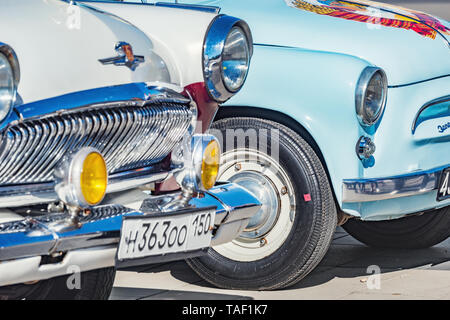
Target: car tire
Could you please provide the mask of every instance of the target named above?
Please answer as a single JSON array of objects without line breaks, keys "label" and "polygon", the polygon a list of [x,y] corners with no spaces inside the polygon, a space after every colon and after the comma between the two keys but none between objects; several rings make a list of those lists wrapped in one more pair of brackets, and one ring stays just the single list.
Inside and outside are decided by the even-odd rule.
[{"label": "car tire", "polygon": [[[249,224],[239,237],[231,242],[211,248],[207,255],[187,260],[188,265],[201,277],[210,283],[220,288],[253,290],[270,290],[288,287],[298,282],[314,269],[324,256],[328,249],[337,224],[337,212],[328,178],[319,158],[313,149],[299,134],[287,127],[276,122],[258,118],[237,117],[216,121],[209,130],[223,142],[222,164],[219,174],[219,180],[223,179],[242,185],[255,195],[263,204],[261,210],[251,219]],[[243,129],[245,133],[253,131],[260,137],[257,147],[251,145],[250,139],[245,139],[245,148],[226,145],[226,134],[229,129]],[[279,139],[279,161],[274,160],[274,145]]]},{"label": "car tire", "polygon": [[79,289],[69,289],[67,284],[70,276],[56,277],[51,289],[45,299],[52,300],[107,300],[111,293],[115,277],[115,268],[111,267],[83,272],[81,274],[80,285]]},{"label": "car tire", "polygon": [[418,215],[410,216],[394,220],[384,221],[363,221],[355,219],[350,219],[342,226],[348,233],[359,241],[369,246],[383,248],[419,249],[424,248],[428,248],[440,243],[445,240],[450,236],[450,206]]},{"label": "car tire", "polygon": [[33,284],[19,284],[0,288],[0,299],[7,300],[20,300],[24,299],[29,300],[108,300],[112,289],[115,276],[115,268],[105,268],[95,270],[83,272],[80,275],[79,289],[69,289],[67,285],[73,275],[63,276],[40,281]]}]

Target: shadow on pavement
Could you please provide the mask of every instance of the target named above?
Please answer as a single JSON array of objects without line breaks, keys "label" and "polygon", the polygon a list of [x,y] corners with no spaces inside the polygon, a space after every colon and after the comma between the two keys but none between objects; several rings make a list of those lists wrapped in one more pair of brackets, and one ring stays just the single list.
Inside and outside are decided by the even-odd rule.
[{"label": "shadow on pavement", "polygon": [[145,289],[137,288],[115,287],[109,299],[112,300],[182,300],[186,299],[189,300],[253,300],[253,298],[239,295],[221,294],[213,293],[199,292],[176,290],[168,290],[162,291],[158,289]]},{"label": "shadow on pavement", "polygon": [[416,269],[428,269],[446,262],[450,261],[450,247],[435,247],[427,249],[411,250],[377,249],[362,246],[360,247],[352,247],[345,245],[332,245],[324,259],[314,271],[301,281],[289,289],[297,289],[315,286],[325,283],[335,278],[354,278],[364,276],[369,276],[373,273],[368,271],[368,266],[379,266],[382,275],[401,270]]},{"label": "shadow on pavement", "polygon": [[[450,249],[450,239],[432,248],[415,250],[383,249],[370,248],[362,244],[347,234],[342,228],[338,228],[335,235],[329,250],[323,260],[312,273],[288,290],[311,287],[326,283],[335,278],[353,278],[363,276],[368,276],[372,274],[367,272],[369,266],[379,266],[382,275],[401,270],[416,269],[425,269],[450,270]],[[181,281],[194,284],[203,287],[214,288],[213,286],[202,280],[183,262],[176,262],[130,269],[129,271],[149,273],[157,273],[167,271],[175,278]]]}]

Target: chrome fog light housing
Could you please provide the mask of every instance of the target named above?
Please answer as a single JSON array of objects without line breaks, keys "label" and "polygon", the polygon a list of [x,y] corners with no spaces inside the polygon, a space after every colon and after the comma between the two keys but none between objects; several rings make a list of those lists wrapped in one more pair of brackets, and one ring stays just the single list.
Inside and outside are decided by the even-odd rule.
[{"label": "chrome fog light housing", "polygon": [[226,15],[219,15],[214,19],[209,28],[204,42],[203,53],[203,59],[204,77],[207,88],[210,95],[213,99],[219,102],[224,102],[240,90],[246,80],[253,51],[252,36],[248,25],[242,20]]},{"label": "chrome fog light housing", "polygon": [[55,171],[54,175],[56,181],[55,190],[60,200],[71,207],[86,208],[99,204],[103,199],[106,192],[108,181],[108,175],[105,160],[99,151],[90,147],[85,147],[76,152],[70,154],[64,157]]},{"label": "chrome fog light housing", "polygon": [[370,126],[376,123],[380,119],[386,105],[388,85],[386,74],[382,69],[375,67],[366,67],[363,71],[357,84],[356,93],[356,114],[362,126]]},{"label": "chrome fog light housing", "polygon": [[20,78],[20,70],[19,65],[16,54],[12,48],[5,44],[0,43],[0,121],[6,118],[10,112],[14,104],[16,97],[17,92],[17,88]]},{"label": "chrome fog light housing", "polygon": [[219,172],[221,148],[219,142],[213,135],[203,134],[197,134],[182,142],[174,151],[172,155],[172,163],[181,169],[175,175],[177,181],[183,189],[188,192],[206,191],[212,188],[216,181]]}]

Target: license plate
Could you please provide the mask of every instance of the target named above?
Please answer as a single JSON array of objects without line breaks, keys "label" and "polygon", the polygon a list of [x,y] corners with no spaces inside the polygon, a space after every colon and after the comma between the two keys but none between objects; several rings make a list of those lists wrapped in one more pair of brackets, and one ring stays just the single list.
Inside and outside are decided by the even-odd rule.
[{"label": "license plate", "polygon": [[438,190],[438,195],[437,200],[440,201],[450,198],[450,168],[448,168],[443,171],[441,178]]},{"label": "license plate", "polygon": [[180,253],[175,260],[186,258],[182,254],[198,251],[209,247],[211,243],[212,231],[215,215],[215,208],[209,208],[201,211],[186,210],[174,213],[164,215],[160,214],[152,216],[132,216],[124,217],[121,233],[121,237],[117,254],[117,264],[129,260],[144,260],[149,263],[156,262],[160,262],[157,257]]}]

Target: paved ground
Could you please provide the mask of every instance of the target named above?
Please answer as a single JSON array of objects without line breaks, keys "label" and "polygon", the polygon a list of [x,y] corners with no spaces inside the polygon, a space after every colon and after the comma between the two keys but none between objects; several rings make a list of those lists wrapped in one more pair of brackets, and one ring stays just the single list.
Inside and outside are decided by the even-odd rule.
[{"label": "paved ground", "polygon": [[[316,270],[299,284],[287,290],[265,292],[222,290],[213,288],[194,274],[184,262],[180,262],[140,268],[133,271],[118,271],[111,299],[192,299],[196,300],[219,299],[446,299],[450,300],[450,239],[443,243],[430,249],[410,251],[396,250],[384,250],[368,248],[352,238],[339,228],[328,254]],[[450,0],[378,0],[434,14],[450,21]],[[367,268],[372,265],[377,265],[381,268],[380,289],[369,289],[368,284],[374,283],[367,272]]]},{"label": "paved ground", "polygon": [[[388,250],[374,249],[366,247],[338,228],[330,250],[318,268],[300,283],[290,289],[270,292],[223,290],[214,288],[199,278],[184,262],[180,262],[139,268],[132,271],[122,271],[117,274],[111,299],[190,299],[194,300],[223,299],[267,299],[272,300],[285,299],[443,299],[450,300],[450,239],[439,245],[429,249],[408,251],[409,250]],[[377,265],[381,268],[380,289],[369,289],[368,285],[376,285],[376,281],[372,281],[372,274],[367,274],[367,268],[372,265]]]}]

